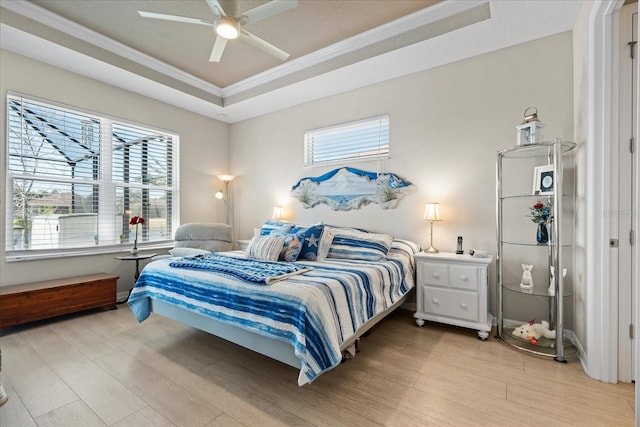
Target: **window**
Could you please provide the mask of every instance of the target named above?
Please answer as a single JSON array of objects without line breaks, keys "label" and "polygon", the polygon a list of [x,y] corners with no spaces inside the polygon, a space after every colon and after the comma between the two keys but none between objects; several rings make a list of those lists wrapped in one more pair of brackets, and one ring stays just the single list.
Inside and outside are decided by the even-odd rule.
[{"label": "window", "polygon": [[389,156],[389,116],[385,115],[318,129],[306,131],[304,138],[304,165],[309,166],[353,160],[367,160]]},{"label": "window", "polygon": [[135,231],[128,223],[131,216],[142,216],[147,221],[139,228],[138,244],[172,240],[174,224],[178,222],[176,205],[178,192],[176,159],[178,136],[91,113],[73,110],[64,106],[9,94],[7,100],[7,200],[13,200],[12,205],[8,206],[6,250],[58,252],[133,243]]}]

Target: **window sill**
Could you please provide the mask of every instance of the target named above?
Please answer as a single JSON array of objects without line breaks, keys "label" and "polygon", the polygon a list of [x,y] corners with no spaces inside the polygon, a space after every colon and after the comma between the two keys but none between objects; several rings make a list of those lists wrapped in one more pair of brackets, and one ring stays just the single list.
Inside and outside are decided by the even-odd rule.
[{"label": "window sill", "polygon": [[[55,251],[25,251],[7,252],[5,258],[5,262],[9,263],[13,262],[30,261],[64,258],[88,256],[94,256],[127,253],[131,250],[131,246],[118,245],[116,246],[103,247],[99,249],[90,249],[78,248],[77,250]],[[140,252],[154,251],[173,248],[176,243],[172,241],[138,247]]]}]

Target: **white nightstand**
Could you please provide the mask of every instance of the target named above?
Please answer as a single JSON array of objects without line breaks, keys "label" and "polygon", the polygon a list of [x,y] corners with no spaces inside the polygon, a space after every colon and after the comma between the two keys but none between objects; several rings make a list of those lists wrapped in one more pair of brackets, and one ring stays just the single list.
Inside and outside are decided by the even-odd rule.
[{"label": "white nightstand", "polygon": [[425,320],[445,323],[478,330],[478,339],[486,340],[491,330],[493,316],[489,313],[488,292],[488,269],[493,257],[481,258],[473,257],[469,255],[459,255],[452,253],[444,253],[432,254],[421,252],[415,255],[417,274],[416,294],[417,310],[414,315],[417,326],[423,326]]},{"label": "white nightstand", "polygon": [[240,250],[246,251],[247,248],[251,240],[252,239],[242,239],[237,241],[239,251]]}]

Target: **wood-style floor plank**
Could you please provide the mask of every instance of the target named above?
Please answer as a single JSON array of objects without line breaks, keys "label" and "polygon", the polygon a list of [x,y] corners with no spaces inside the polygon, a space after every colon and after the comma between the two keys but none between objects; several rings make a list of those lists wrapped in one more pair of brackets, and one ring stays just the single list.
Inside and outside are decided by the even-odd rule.
[{"label": "wood-style floor plank", "polygon": [[486,343],[477,339],[475,331],[429,322],[418,328],[410,312],[398,309],[362,339],[358,355],[303,387],[297,387],[298,370],[231,343],[154,314],[140,325],[126,305],[120,305],[118,310],[89,312],[4,330],[0,339],[3,355],[2,377],[10,399],[0,410],[0,427],[44,425],[197,427],[242,426],[543,426],[634,426],[634,384],[607,384],[586,377],[577,359],[565,364],[519,352],[491,336]]}]

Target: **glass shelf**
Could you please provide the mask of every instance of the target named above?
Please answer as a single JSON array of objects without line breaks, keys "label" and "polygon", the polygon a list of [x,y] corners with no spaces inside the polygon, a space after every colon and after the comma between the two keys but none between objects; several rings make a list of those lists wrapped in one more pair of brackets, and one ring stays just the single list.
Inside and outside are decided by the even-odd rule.
[{"label": "glass shelf", "polygon": [[[552,295],[549,295],[546,287],[543,289],[534,286],[534,288],[529,290],[525,290],[521,288],[519,283],[503,283],[502,286],[503,289],[515,293],[529,296],[548,297],[552,297]],[[563,291],[563,296],[568,297],[572,296],[571,290],[565,288]]]},{"label": "glass shelf", "polygon": [[[500,200],[519,199],[525,199],[532,198],[530,199],[538,198],[538,199],[542,198],[546,198],[548,199],[553,198],[553,195],[544,195],[528,193],[524,193],[520,194],[508,195],[500,197]],[[564,194],[563,193],[562,197],[570,197],[570,195]]]},{"label": "glass shelf", "polygon": [[[547,248],[554,245],[554,243],[552,242],[544,243],[530,242],[532,243],[524,242],[502,241],[499,243],[510,245],[522,246],[543,247],[547,247]],[[561,246],[564,248],[570,248],[574,245],[570,244],[565,244]]]},{"label": "glass shelf", "polygon": [[[525,351],[539,355],[552,357],[556,356],[556,341],[544,338],[540,338],[537,344],[533,344],[527,340],[517,337],[512,334],[515,328],[521,325],[510,325],[504,327],[502,340],[511,345]],[[565,338],[563,341],[564,351],[564,357],[576,357],[578,354],[578,350],[569,339]]]},{"label": "glass shelf", "polygon": [[[546,156],[554,148],[555,142],[553,141],[549,141],[547,142],[542,142],[516,146],[509,147],[498,152],[498,155],[504,158],[525,158]],[[562,141],[562,154],[566,153],[574,149],[576,145],[575,143],[568,141]]]}]

